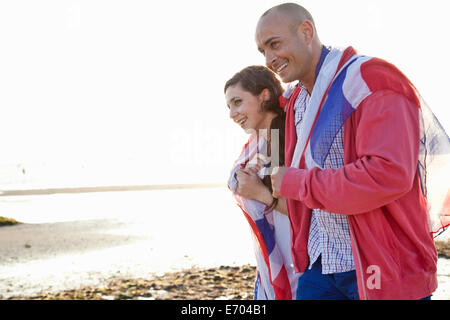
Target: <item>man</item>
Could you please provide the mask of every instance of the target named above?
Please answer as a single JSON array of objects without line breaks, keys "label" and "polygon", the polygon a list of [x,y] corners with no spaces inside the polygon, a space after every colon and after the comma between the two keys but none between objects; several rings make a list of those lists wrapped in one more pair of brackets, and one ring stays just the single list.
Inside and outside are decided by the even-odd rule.
[{"label": "man", "polygon": [[360,56],[350,47],[343,51],[322,46],[313,19],[308,11],[297,4],[287,3],[268,10],[259,20],[256,31],[256,41],[260,52],[265,56],[266,64],[286,83],[298,81],[297,86],[285,94],[286,106],[286,167],[277,168],[272,175],[273,197],[286,197],[291,225],[292,257],[297,272],[304,272],[298,283],[297,298],[303,299],[428,299],[437,287],[436,265],[437,255],[427,215],[427,204],[420,174],[419,150],[421,146],[421,106],[416,90],[404,75],[392,65],[379,59]]}]

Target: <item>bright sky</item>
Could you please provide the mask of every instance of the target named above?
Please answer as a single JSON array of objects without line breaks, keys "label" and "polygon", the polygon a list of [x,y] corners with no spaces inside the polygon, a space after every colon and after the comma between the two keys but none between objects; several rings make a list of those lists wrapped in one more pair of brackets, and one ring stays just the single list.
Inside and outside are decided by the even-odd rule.
[{"label": "bright sky", "polygon": [[[254,31],[258,17],[266,10],[281,1],[254,0],[200,1],[156,1],[44,0],[40,1],[18,0],[0,2],[0,56],[0,142],[1,152],[0,163],[65,162],[96,162],[106,164],[134,160],[162,175],[170,168],[202,168],[202,174],[190,169],[189,177],[203,176],[216,181],[222,179],[247,138],[229,119],[223,95],[223,85],[235,72],[250,64],[264,64],[264,59],[256,49]],[[394,63],[413,81],[449,133],[450,127],[447,94],[450,65],[446,56],[450,49],[446,34],[450,29],[446,1],[386,0],[371,1],[345,0],[305,0],[298,3],[309,9],[315,19],[319,35],[324,44],[343,47],[352,45],[361,53],[386,59]]]}]

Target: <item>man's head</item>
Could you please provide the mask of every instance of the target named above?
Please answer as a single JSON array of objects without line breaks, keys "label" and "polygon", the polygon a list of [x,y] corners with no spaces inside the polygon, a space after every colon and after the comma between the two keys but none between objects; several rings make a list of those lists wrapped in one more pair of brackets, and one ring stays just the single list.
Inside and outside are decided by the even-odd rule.
[{"label": "man's head", "polygon": [[315,75],[315,67],[320,57],[321,49],[321,44],[317,35],[313,19],[311,15],[305,8],[293,3],[285,3],[272,8],[265,12],[261,17],[257,25],[255,38],[259,51],[266,57],[266,66],[278,74],[284,82],[291,82],[297,80],[301,81],[308,87],[310,83],[313,86]]}]

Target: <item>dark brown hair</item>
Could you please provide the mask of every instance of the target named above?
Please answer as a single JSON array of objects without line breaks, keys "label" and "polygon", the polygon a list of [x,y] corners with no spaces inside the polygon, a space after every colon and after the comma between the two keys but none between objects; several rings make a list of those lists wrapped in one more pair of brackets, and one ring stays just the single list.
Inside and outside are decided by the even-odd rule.
[{"label": "dark brown hair", "polygon": [[250,92],[253,96],[258,96],[264,89],[268,89],[270,93],[270,99],[262,104],[262,111],[265,112],[270,111],[280,115],[284,114],[283,110],[280,108],[279,99],[283,92],[283,89],[280,82],[271,70],[263,66],[249,66],[240,71],[227,81],[224,88],[224,94],[229,87],[239,84],[244,90]]}]

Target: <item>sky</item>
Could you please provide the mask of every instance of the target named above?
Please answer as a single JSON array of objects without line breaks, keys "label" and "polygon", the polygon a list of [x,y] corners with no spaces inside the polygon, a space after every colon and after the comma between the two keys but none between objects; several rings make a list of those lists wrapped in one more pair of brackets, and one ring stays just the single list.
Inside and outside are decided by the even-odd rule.
[{"label": "sky", "polygon": [[[23,164],[46,163],[50,168],[63,167],[69,164],[81,164],[107,176],[141,175],[149,183],[184,181],[224,181],[247,136],[229,118],[223,94],[224,83],[236,72],[249,65],[264,64],[264,57],[257,51],[254,39],[255,26],[260,15],[279,1],[254,0],[248,1],[136,1],[70,0],[40,1],[16,0],[0,2],[0,111],[0,143],[1,151],[0,164]],[[450,128],[448,113],[449,103],[446,94],[450,64],[445,55],[450,49],[446,34],[450,29],[445,0],[416,1],[306,0],[297,2],[307,8],[314,17],[319,36],[324,44],[344,48],[351,45],[363,54],[380,57],[394,63],[412,80],[448,132]]]}]

